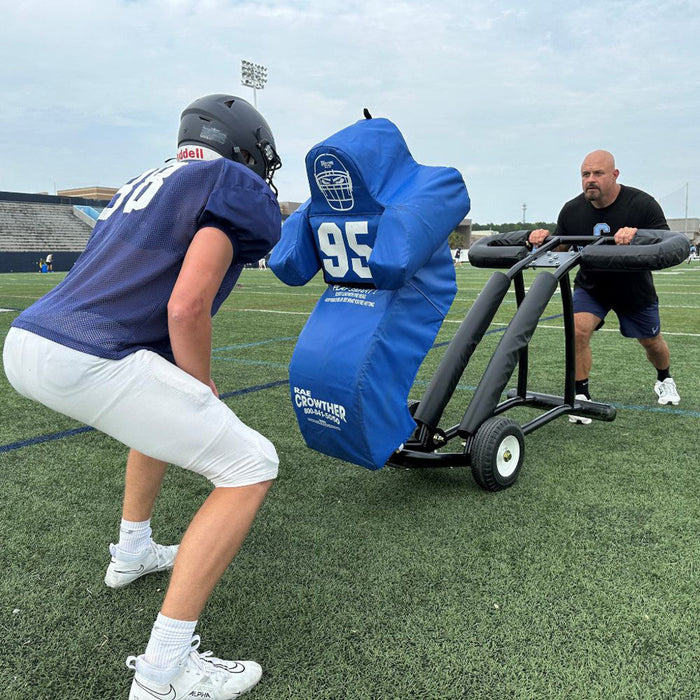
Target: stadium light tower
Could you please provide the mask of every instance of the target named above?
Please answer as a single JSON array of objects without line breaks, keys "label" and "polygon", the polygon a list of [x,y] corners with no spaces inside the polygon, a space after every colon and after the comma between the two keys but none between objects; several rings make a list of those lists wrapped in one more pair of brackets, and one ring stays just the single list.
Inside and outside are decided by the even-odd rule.
[{"label": "stadium light tower", "polygon": [[245,60],[241,60],[241,84],[253,88],[254,98],[254,105],[257,109],[256,89],[263,89],[267,79],[267,67]]}]

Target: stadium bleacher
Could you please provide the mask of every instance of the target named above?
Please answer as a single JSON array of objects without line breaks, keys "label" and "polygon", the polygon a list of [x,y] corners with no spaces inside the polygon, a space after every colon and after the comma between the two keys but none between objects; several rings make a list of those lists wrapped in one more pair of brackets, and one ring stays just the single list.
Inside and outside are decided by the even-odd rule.
[{"label": "stadium bleacher", "polygon": [[69,270],[86,245],[96,219],[106,202],[67,197],[6,192],[0,192],[0,272],[21,272],[38,271],[38,260],[51,252],[54,256],[53,268],[56,272]]}]

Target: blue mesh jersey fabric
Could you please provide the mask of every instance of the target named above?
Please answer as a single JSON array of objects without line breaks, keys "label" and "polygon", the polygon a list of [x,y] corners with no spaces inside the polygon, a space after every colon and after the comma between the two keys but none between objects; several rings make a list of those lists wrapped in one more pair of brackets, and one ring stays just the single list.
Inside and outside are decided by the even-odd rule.
[{"label": "blue mesh jersey fabric", "polygon": [[149,349],[173,362],[167,326],[167,304],[189,246],[197,231],[206,226],[218,227],[228,235],[234,247],[234,258],[217,293],[211,312],[213,316],[232,290],[244,264],[262,259],[280,238],[281,218],[279,206],[269,186],[247,167],[222,158],[210,161],[180,161],[143,173],[123,186],[102,213],[84,251],[64,280],[55,288],[18,316],[12,324],[77,350],[108,359],[118,359],[141,349]]}]

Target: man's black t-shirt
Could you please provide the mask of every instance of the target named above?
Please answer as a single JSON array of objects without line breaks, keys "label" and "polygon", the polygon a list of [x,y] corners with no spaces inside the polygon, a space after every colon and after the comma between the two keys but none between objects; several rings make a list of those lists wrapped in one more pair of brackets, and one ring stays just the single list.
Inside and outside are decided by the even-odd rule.
[{"label": "man's black t-shirt", "polygon": [[[598,209],[586,200],[583,193],[566,203],[559,214],[556,232],[559,236],[575,235],[579,236],[602,235],[613,236],[621,227],[632,227],[640,229],[669,229],[661,206],[648,194],[635,188],[622,185],[615,201],[607,207]],[[657,297],[650,271],[635,271],[593,272],[579,269],[575,279],[575,285],[582,287],[603,303],[617,311],[629,312],[644,308],[656,301]]]}]

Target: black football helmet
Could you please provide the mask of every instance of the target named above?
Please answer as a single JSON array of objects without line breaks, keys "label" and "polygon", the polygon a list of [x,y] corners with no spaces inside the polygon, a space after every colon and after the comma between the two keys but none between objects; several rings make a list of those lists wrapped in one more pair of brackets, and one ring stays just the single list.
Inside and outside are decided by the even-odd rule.
[{"label": "black football helmet", "polygon": [[189,144],[194,144],[212,149],[224,157],[249,167],[272,186],[272,178],[275,171],[281,167],[281,161],[275,149],[274,137],[265,119],[250,103],[239,97],[223,94],[214,94],[199,98],[189,105],[182,113],[178,137],[178,147]]}]

